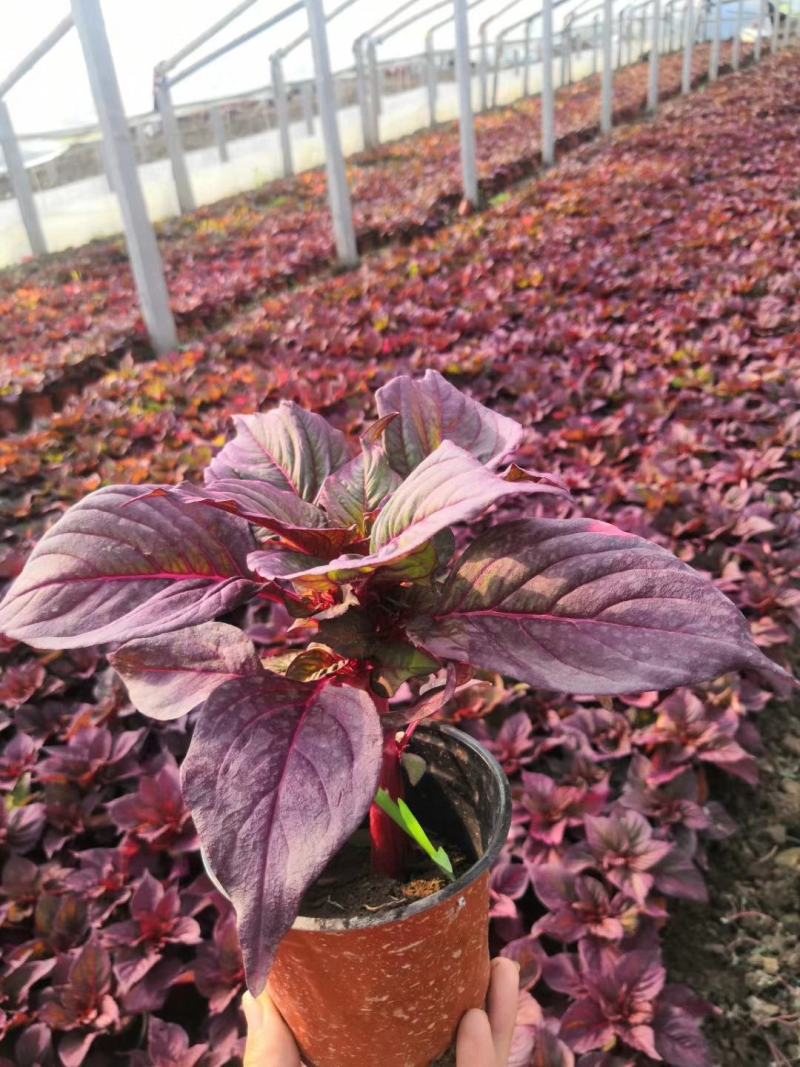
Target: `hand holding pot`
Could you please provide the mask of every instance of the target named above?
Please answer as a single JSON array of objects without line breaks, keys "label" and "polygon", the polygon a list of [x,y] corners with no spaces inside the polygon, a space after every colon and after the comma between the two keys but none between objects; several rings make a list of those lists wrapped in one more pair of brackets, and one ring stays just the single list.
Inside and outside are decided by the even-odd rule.
[{"label": "hand holding pot", "polygon": [[[456,1045],[456,1067],[507,1067],[518,1001],[519,969],[515,961],[497,957],[493,962],[486,1011],[474,1009],[466,1013],[459,1026]],[[246,992],[242,1003],[247,1022],[248,1033],[243,1067],[301,1067],[299,1052],[289,1029],[265,992],[256,1001]]]}]

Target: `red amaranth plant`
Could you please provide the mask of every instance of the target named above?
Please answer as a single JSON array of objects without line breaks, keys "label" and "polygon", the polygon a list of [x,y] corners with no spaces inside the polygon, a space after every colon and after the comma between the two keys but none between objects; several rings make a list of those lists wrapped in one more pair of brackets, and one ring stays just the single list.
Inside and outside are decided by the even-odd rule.
[{"label": "red amaranth plant", "polygon": [[[670,687],[748,668],[784,685],[788,676],[754,645],[742,615],[706,579],[660,547],[603,522],[586,519],[521,519],[490,527],[457,552],[453,528],[467,526],[501,501],[537,494],[566,495],[561,480],[507,462],[522,442],[522,427],[460,393],[432,371],[419,380],[399,376],[377,392],[378,421],[362,436],[354,456],[345,435],[289,402],[265,414],[238,417],[236,435],[211,462],[204,487],[114,486],[98,490],[70,509],[39,543],[0,608],[0,626],[12,638],[55,649],[102,643],[117,646],[110,658],[140,710],[165,721],[201,707],[183,769],[183,787],[211,870],[235,905],[249,985],[257,993],[265,982],[278,942],[295,919],[304,892],[370,811],[374,867],[397,875],[403,838],[373,802],[379,784],[401,798],[400,760],[415,723],[438,710],[473,670],[492,670],[545,689],[608,695]],[[647,821],[632,811],[607,818],[585,814],[602,790],[551,784],[531,806],[531,817],[547,829],[543,844],[557,844],[578,815],[586,819],[589,852],[579,866],[595,866],[641,904],[671,844],[652,838]],[[270,663],[238,627],[211,621],[254,599],[282,603],[308,635],[307,648]],[[136,733],[117,755],[98,735],[82,733],[48,758],[45,772],[55,784],[90,783],[107,768],[121,774]],[[389,701],[406,682],[415,697],[400,706]],[[134,811],[121,813],[124,797],[114,814],[138,828]]]}]

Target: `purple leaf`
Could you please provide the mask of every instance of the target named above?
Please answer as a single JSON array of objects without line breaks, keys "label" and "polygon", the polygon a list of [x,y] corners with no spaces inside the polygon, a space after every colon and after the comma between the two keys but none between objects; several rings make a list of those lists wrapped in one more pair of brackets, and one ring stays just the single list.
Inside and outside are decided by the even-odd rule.
[{"label": "purple leaf", "polygon": [[327,478],[320,491],[318,502],[326,511],[331,524],[343,527],[354,527],[362,536],[366,531],[366,520],[397,487],[401,480],[398,474],[392,470],[384,451],[375,445],[362,443],[361,453]]},{"label": "purple leaf", "polygon": [[189,1037],[180,1025],[164,1021],[152,1015],[149,1022],[147,1067],[193,1067],[208,1049],[206,1044],[189,1045]]},{"label": "purple leaf", "polygon": [[236,516],[279,536],[286,546],[304,553],[328,558],[340,552],[355,537],[351,529],[329,528],[326,513],[290,491],[279,489],[267,482],[250,479],[229,478],[216,480],[203,489],[190,483],[159,491],[159,495],[168,495],[186,506],[202,506],[211,507]]},{"label": "purple leaf", "polygon": [[534,483],[505,481],[487,469],[463,450],[449,441],[445,441],[406,478],[381,511],[372,529],[370,540],[370,554],[362,557],[343,556],[322,567],[311,568],[288,576],[290,580],[324,574],[336,581],[346,581],[400,561],[428,542],[438,533],[456,524],[467,522],[481,515],[488,507],[502,498],[513,494],[541,492],[540,486]]},{"label": "purple leaf", "polygon": [[477,539],[465,552],[444,587],[434,616],[414,620],[413,635],[433,655],[467,662],[546,689],[582,693],[621,694],[702,681],[734,669],[755,669],[785,687],[790,677],[758,650],[739,611],[706,579],[660,547],[593,519],[519,521],[495,527]]},{"label": "purple leaf", "polygon": [[216,622],[208,622],[161,635],[130,641],[109,656],[109,661],[124,680],[131,700],[141,712],[163,721],[179,717],[201,704],[223,681],[260,674],[262,667],[254,645],[238,627]]},{"label": "purple leaf", "polygon": [[569,1006],[562,1019],[559,1034],[573,1050],[580,1053],[604,1048],[613,1042],[615,1037],[614,1030],[606,1018],[599,1004],[593,999],[585,998],[576,1001]]},{"label": "purple leaf", "polygon": [[264,481],[279,489],[293,491],[307,501],[314,502],[327,476],[348,461],[349,457],[345,436],[330,426],[322,416],[306,411],[291,401],[281,401],[278,407],[269,412],[234,417],[236,435],[213,460],[206,472],[206,483],[210,485],[223,478],[250,478]]},{"label": "purple leaf", "polygon": [[324,684],[303,684],[268,675],[262,678],[231,681],[215,691],[202,708],[182,770],[185,796],[194,816],[209,865],[235,906],[249,986],[256,996],[263,988],[278,942],[294,921],[302,895],[365,816],[377,787],[383,736],[374,703],[363,691]]},{"label": "purple leaf", "polygon": [[523,429],[517,422],[494,412],[475,401],[447,382],[437,371],[428,369],[420,380],[405,376],[397,376],[377,391],[376,399],[379,416],[398,411],[400,416],[387,427],[384,435],[385,445],[392,467],[404,476],[411,472],[444,441],[451,441],[484,464],[495,468],[503,458],[517,449],[523,437]]},{"label": "purple leaf", "polygon": [[245,559],[255,544],[245,522],[210,509],[189,510],[167,497],[152,497],[152,487],[123,485],[97,490],[68,510],[40,541],[0,607],[0,631],[40,647],[63,648],[148,636],[207,620],[238,605],[254,593],[257,587],[249,577]]}]

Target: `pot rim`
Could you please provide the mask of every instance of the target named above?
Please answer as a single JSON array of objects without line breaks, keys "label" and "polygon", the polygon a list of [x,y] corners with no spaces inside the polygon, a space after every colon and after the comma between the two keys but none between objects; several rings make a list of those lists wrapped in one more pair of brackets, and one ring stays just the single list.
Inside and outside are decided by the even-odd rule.
[{"label": "pot rim", "polygon": [[487,847],[478,860],[456,880],[430,896],[379,915],[354,916],[346,918],[298,916],[292,925],[291,930],[331,933],[343,933],[351,930],[370,928],[395,923],[427,911],[449,900],[463,891],[491,868],[506,842],[511,822],[511,793],[507,777],[493,754],[470,735],[446,723],[432,723],[426,728],[442,732],[469,750],[486,764],[499,784],[502,800]]},{"label": "pot rim", "polygon": [[[350,930],[372,928],[397,922],[425,912],[447,901],[467,888],[492,867],[506,842],[511,823],[511,791],[507,777],[493,754],[470,735],[447,723],[436,722],[425,725],[425,729],[442,732],[472,752],[487,765],[500,788],[501,804],[490,839],[482,856],[456,880],[430,896],[379,915],[354,916],[343,919],[328,917],[315,917],[298,915],[290,929],[306,932],[344,933]],[[204,850],[201,845],[200,852],[206,876],[226,900],[230,899],[211,869]]]}]

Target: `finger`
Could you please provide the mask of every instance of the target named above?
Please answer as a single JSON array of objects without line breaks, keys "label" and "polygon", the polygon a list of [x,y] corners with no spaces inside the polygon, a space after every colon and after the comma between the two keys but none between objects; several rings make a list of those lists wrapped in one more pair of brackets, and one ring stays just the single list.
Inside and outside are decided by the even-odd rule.
[{"label": "finger", "polygon": [[243,1063],[243,1067],[300,1067],[300,1058],[296,1044],[289,1029],[265,991],[256,1000],[247,992],[243,995],[242,1004],[247,1023],[247,1037]]},{"label": "finger", "polygon": [[516,962],[508,958],[498,957],[493,960],[489,990],[487,998],[487,1008],[495,1053],[495,1057],[498,1067],[506,1067],[509,1055],[517,1012],[519,985],[519,967]]},{"label": "finger", "polygon": [[479,1009],[471,1009],[463,1017],[458,1029],[456,1044],[456,1067],[496,1067],[495,1051],[490,1024],[486,1012]]}]

